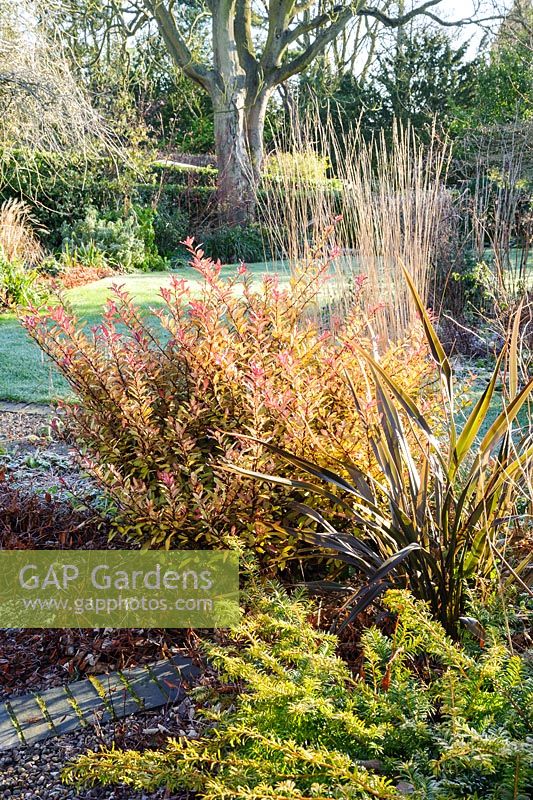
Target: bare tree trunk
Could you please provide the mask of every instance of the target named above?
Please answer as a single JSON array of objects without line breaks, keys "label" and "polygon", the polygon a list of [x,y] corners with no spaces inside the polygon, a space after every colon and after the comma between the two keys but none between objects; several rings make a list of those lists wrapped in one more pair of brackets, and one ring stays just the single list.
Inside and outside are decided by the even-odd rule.
[{"label": "bare tree trunk", "polygon": [[221,0],[213,5],[213,45],[216,76],[212,89],[214,112],[215,142],[218,171],[218,183],[219,217],[221,222],[231,225],[248,223],[254,216],[256,183],[259,177],[254,166],[248,140],[247,99],[253,76],[247,76],[237,52],[235,27],[236,21],[234,0]]},{"label": "bare tree trunk", "polygon": [[256,203],[256,194],[261,175],[264,153],[263,140],[266,110],[271,91],[265,90],[247,106],[245,90],[237,90],[228,101],[227,94],[216,97],[214,102],[216,155],[219,173],[218,180],[219,216],[222,222],[230,225],[250,223],[254,219]]},{"label": "bare tree trunk", "polygon": [[218,174],[217,186],[219,218],[222,223],[230,225],[245,224],[254,219],[256,179],[247,141],[247,126],[245,108],[245,96],[243,91],[234,94],[229,99],[225,96],[215,98],[214,106],[215,124],[215,140]]},{"label": "bare tree trunk", "polygon": [[255,98],[254,101],[247,106],[246,123],[247,144],[251,160],[255,189],[256,189],[260,179],[264,158],[264,133],[265,119],[268,102],[273,90],[264,90],[261,95]]}]

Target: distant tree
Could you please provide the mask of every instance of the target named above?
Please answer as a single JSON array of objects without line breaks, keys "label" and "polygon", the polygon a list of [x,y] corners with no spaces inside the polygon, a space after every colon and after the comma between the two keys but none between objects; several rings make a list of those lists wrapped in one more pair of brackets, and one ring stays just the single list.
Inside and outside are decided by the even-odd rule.
[{"label": "distant tree", "polygon": [[150,138],[157,142],[159,146],[188,153],[212,153],[214,149],[214,126],[212,102],[208,94],[172,64],[166,49],[160,38],[153,36],[149,42],[141,42],[129,58],[129,84],[134,103]]},{"label": "distant tree", "polygon": [[263,159],[264,128],[267,105],[276,87],[306,70],[341,34],[355,20],[362,18],[377,21],[380,26],[393,29],[407,24],[418,16],[439,23],[438,8],[443,0],[422,0],[403,13],[395,11],[396,5],[384,0],[369,5],[363,0],[358,0],[345,4],[329,0],[322,2],[290,0],[268,0],[262,5],[253,4],[250,0],[208,0],[199,14],[204,22],[209,23],[211,33],[209,45],[203,52],[195,52],[189,45],[190,18],[187,14],[197,4],[175,2],[171,0],[131,0],[131,5],[116,4],[117,13],[126,27],[134,33],[144,24],[156,23],[173,63],[209,94],[213,108],[216,157],[219,170],[218,189],[222,217],[229,223],[247,222],[254,215],[255,193]]},{"label": "distant tree", "polygon": [[329,117],[337,133],[337,141],[342,130],[356,123],[360,124],[363,135],[368,138],[378,131],[391,131],[394,119],[412,125],[422,139],[436,123],[441,132],[448,131],[458,113],[470,107],[475,89],[477,63],[465,60],[466,44],[455,48],[444,32],[434,30],[425,32],[417,28],[395,40],[392,47],[383,46],[377,51],[373,65],[364,78],[348,72],[337,78],[325,68],[318,70],[302,84],[300,107],[305,110],[317,103],[324,117]]},{"label": "distant tree", "polygon": [[466,44],[454,49],[448,36],[441,32],[423,32],[404,39],[400,49],[380,59],[371,77],[371,89],[376,102],[381,97],[380,107],[374,114],[374,124],[380,127],[389,127],[394,118],[412,124],[419,132],[430,126],[435,118],[442,129],[446,129],[457,108],[466,107],[472,101],[475,66],[465,60]]},{"label": "distant tree", "polygon": [[475,97],[467,116],[469,126],[473,127],[478,124],[492,124],[505,123],[533,118],[533,5],[531,0],[516,0],[502,23],[486,56],[481,59],[477,77]]},{"label": "distant tree", "polygon": [[[461,162],[461,168],[466,175],[479,176],[481,171],[509,187],[511,192],[519,191],[519,185],[532,187],[533,177],[533,3],[529,0],[515,0],[493,40],[490,48],[478,58],[478,64],[472,101],[457,114],[454,131],[460,141],[456,150]],[[529,203],[531,203],[531,192],[529,188]]]},{"label": "distant tree", "polygon": [[495,39],[494,46],[496,50],[502,47],[512,47],[517,44],[530,51],[533,51],[533,0],[514,0],[513,4],[506,15],[505,15]]}]

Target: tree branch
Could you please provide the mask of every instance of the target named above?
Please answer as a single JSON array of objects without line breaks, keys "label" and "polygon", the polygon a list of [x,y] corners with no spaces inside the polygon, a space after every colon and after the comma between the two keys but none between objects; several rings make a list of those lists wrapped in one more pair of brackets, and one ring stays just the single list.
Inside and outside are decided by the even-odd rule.
[{"label": "tree branch", "polygon": [[214,73],[204,65],[195,61],[190,51],[178,30],[172,13],[161,0],[143,0],[144,5],[155,20],[171,56],[176,64],[183,70],[185,74],[209,92],[212,92],[214,85]]},{"label": "tree branch", "polygon": [[472,17],[464,18],[460,20],[452,21],[445,20],[428,10],[440,4],[443,0],[428,0],[422,5],[396,17],[392,17],[374,7],[364,7],[356,11],[356,15],[361,16],[373,17],[386,27],[393,28],[397,28],[406,24],[417,16],[426,16],[441,26],[448,27],[456,27],[471,24],[480,24],[491,21],[503,19],[504,15],[499,14],[479,19]]},{"label": "tree branch", "polygon": [[251,0],[237,0],[236,5],[235,28],[236,42],[239,58],[241,65],[246,72],[253,71],[257,68],[258,63],[255,56],[255,50],[252,35],[252,17]]},{"label": "tree branch", "polygon": [[353,16],[353,12],[351,8],[344,8],[331,23],[330,25],[319,33],[309,47],[293,59],[285,63],[276,69],[271,70],[266,77],[269,85],[274,86],[284,81],[308,67],[312,62],[341,31],[348,23]]},{"label": "tree branch", "polygon": [[426,12],[426,10],[441,4],[442,0],[427,0],[421,6],[414,8],[407,12],[396,17],[392,17],[375,7],[363,7],[354,12],[360,16],[372,16],[387,27],[399,27],[405,25],[416,16]]},{"label": "tree branch", "polygon": [[318,15],[311,19],[301,23],[291,30],[287,29],[283,35],[283,49],[285,49],[291,44],[298,40],[304,34],[312,32],[322,26],[332,18],[334,12],[328,12]]},{"label": "tree branch", "polygon": [[261,58],[261,65],[266,72],[270,71],[278,65],[280,56],[283,48],[283,38],[284,34],[295,15],[295,0],[271,0],[268,3],[268,31],[266,41]]}]

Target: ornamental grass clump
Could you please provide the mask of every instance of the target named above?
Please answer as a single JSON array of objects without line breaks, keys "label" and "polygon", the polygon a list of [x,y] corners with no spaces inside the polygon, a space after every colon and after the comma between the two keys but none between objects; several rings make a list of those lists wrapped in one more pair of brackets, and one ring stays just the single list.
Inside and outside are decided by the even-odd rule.
[{"label": "ornamental grass clump", "polygon": [[42,259],[44,254],[36,233],[36,222],[28,205],[19,199],[11,198],[0,204],[0,312],[19,306],[27,307],[40,301],[44,294],[37,286],[39,275],[35,267]]},{"label": "ornamental grass clump", "polygon": [[[343,376],[348,369],[364,404],[368,388],[357,347],[371,346],[364,306],[364,279],[360,277],[350,310],[342,321],[324,312],[324,292],[329,282],[331,251],[328,241],[330,230],[284,287],[275,275],[267,275],[258,286],[243,264],[234,277],[223,277],[220,261],[215,263],[188,241],[193,266],[201,282],[199,290],[175,275],[161,291],[162,306],[145,318],[125,290],[116,286],[104,312],[102,324],[90,331],[62,305],[25,317],[25,328],[65,375],[78,399],[65,407],[65,423],[89,473],[100,483],[114,507],[116,528],[149,547],[222,547],[228,535],[238,534],[243,544],[281,564],[294,553],[294,540],[280,526],[287,495],[302,500],[301,490],[265,491],[265,487],[218,469],[220,460],[238,462],[261,472],[271,472],[275,462],[267,447],[228,435],[236,432],[271,441],[321,463],[355,458],[363,470],[372,471],[375,460],[358,421],[350,412],[350,390]],[[439,415],[436,399],[429,388],[433,374],[421,332],[415,329],[409,338],[388,348],[381,361],[405,390],[415,395],[429,415]],[[323,507],[332,510],[328,497],[322,497]]]},{"label": "ornamental grass clump", "polygon": [[29,267],[39,264],[45,256],[36,233],[38,229],[37,222],[32,213],[30,206],[18,198],[11,198],[0,204],[0,251],[5,260],[12,263],[17,262]]}]

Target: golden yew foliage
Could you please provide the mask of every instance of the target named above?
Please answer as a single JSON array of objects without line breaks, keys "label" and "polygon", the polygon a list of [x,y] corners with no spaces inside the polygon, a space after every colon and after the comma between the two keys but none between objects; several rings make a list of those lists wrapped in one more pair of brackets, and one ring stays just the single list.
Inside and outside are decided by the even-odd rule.
[{"label": "golden yew foliage", "polygon": [[[342,322],[331,318],[326,328],[321,307],[324,285],[329,279],[332,253],[324,239],[285,289],[274,274],[266,276],[258,288],[243,264],[234,278],[221,277],[221,265],[209,259],[188,240],[193,265],[203,280],[201,293],[194,295],[186,281],[173,275],[168,288],[162,288],[163,308],[152,310],[153,318],[145,320],[125,290],[115,286],[101,325],[89,332],[61,306],[25,317],[25,328],[59,367],[77,395],[77,404],[66,406],[66,422],[85,465],[116,506],[118,529],[150,546],[183,547],[221,546],[229,535],[237,535],[245,545],[283,561],[294,551],[294,543],[275,525],[281,522],[288,494],[299,500],[295,491],[247,480],[218,468],[221,459],[263,472],[280,471],[271,453],[259,444],[233,437],[234,432],[269,440],[292,452],[326,465],[340,459],[370,470],[375,468],[368,441],[362,439],[345,374],[349,373],[363,403],[373,412],[366,376],[355,345],[370,346],[366,339],[367,319],[361,311],[365,280],[360,279],[351,311]],[[401,385],[424,404],[435,402],[426,388],[434,375],[421,331],[415,330],[408,339],[388,349],[381,360]]]}]

